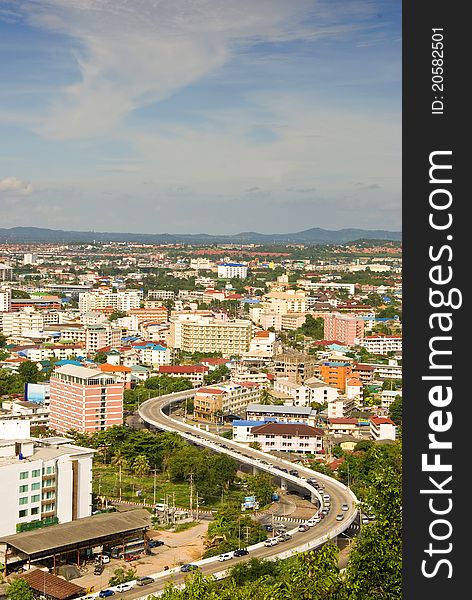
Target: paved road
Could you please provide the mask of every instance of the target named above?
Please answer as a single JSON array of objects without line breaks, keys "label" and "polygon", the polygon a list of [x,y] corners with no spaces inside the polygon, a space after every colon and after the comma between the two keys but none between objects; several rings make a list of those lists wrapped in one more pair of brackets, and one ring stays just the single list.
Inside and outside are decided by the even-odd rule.
[{"label": "paved road", "polygon": [[[355,506],[356,498],[352,492],[334,480],[308,468],[289,463],[283,459],[266,454],[243,445],[197,428],[192,424],[178,421],[163,413],[162,409],[194,395],[194,389],[144,401],[139,408],[139,415],[146,422],[162,430],[176,432],[189,441],[232,456],[239,462],[269,473],[291,487],[297,488],[312,495],[312,501],[323,502],[320,494],[314,487],[308,484],[304,478],[315,478],[326,487],[323,492],[331,496],[331,510],[323,520],[305,532],[298,532],[298,524],[287,521],[287,529],[292,532],[292,539],[269,548],[259,544],[251,550],[249,556],[234,558],[229,561],[204,563],[200,567],[205,574],[218,573],[235,564],[253,557],[262,558],[275,557],[282,554],[283,557],[315,547],[325,542],[328,537],[333,538],[349,527],[356,517],[357,511]],[[119,594],[119,598],[130,599],[140,598],[163,589],[166,583],[172,580],[175,584],[184,583],[186,574],[173,572],[169,574],[160,574],[155,583],[135,588],[131,591]],[[341,507],[344,502],[350,507],[344,514],[344,519],[340,522],[336,520],[336,515],[342,512]],[[276,468],[296,468],[300,476],[295,477]],[[314,508],[313,513],[318,511]]]}]

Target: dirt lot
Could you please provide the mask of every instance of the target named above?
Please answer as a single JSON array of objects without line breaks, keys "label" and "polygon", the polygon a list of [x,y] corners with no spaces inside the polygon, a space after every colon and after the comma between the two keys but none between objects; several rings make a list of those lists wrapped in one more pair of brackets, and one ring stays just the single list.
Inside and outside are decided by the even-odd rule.
[{"label": "dirt lot", "polygon": [[87,572],[79,578],[71,581],[86,588],[94,587],[94,591],[105,588],[116,569],[120,567],[127,568],[134,566],[137,571],[137,576],[148,575],[163,570],[165,566],[171,567],[200,559],[204,551],[204,543],[209,521],[202,521],[193,527],[178,533],[166,531],[150,531],[150,537],[164,541],[164,545],[152,549],[153,556],[144,556],[140,559],[132,562],[116,559],[111,559],[110,563],[105,565],[102,575],[96,577],[93,573],[94,568],[93,564],[87,565]]}]

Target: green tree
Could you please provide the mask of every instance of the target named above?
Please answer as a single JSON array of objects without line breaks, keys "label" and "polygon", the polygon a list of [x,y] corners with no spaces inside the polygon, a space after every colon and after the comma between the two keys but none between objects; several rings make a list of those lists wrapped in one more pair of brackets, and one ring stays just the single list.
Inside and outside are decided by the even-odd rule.
[{"label": "green tree", "polygon": [[144,455],[138,455],[132,464],[132,468],[133,472],[137,477],[142,478],[149,475],[151,469],[148,458]]},{"label": "green tree", "polygon": [[391,404],[389,410],[389,416],[392,421],[397,425],[402,426],[402,396],[398,396]]},{"label": "green tree", "polygon": [[7,337],[2,333],[0,333],[0,348],[4,348],[6,345]]},{"label": "green tree", "polygon": [[11,600],[34,600],[34,595],[33,591],[31,587],[26,580],[20,578],[13,581],[7,586],[6,591],[6,596]]},{"label": "green tree", "polygon": [[40,374],[37,363],[28,360],[20,364],[18,368],[18,374],[21,380],[24,384],[29,383],[37,383],[40,377]]},{"label": "green tree", "polygon": [[99,364],[103,364],[107,362],[107,355],[105,352],[99,351],[95,353],[94,357],[94,361]]},{"label": "green tree", "polygon": [[114,574],[109,580],[109,586],[114,586],[136,579],[137,575],[136,568],[134,567],[130,567],[126,569],[122,568],[118,568],[114,570]]}]

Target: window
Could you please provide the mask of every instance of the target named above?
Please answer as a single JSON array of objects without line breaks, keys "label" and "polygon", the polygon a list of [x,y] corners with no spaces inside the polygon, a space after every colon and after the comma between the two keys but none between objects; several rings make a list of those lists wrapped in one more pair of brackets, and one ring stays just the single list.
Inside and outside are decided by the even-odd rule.
[{"label": "window", "polygon": [[38,494],[39,495],[35,495],[31,496],[31,502],[38,502],[40,499],[40,495]]},{"label": "window", "polygon": [[33,507],[31,510],[31,515],[35,515],[39,514],[39,507]]},{"label": "window", "polygon": [[[31,489],[32,491],[41,489],[40,488],[40,485],[42,485],[38,482],[36,482],[31,484]],[[27,491],[26,489],[25,491]]]},{"label": "window", "polygon": [[49,474],[55,473],[54,472],[54,467],[52,466],[48,466],[46,469],[46,473]]},{"label": "window", "polygon": [[19,518],[26,517],[28,515],[28,511],[27,509],[23,509],[19,511]]},{"label": "window", "polygon": [[40,469],[36,469],[32,471],[32,477],[39,477],[41,473]]},{"label": "window", "polygon": [[19,492],[21,493],[28,492],[28,485],[23,485],[19,486]]},{"label": "window", "polygon": [[29,474],[28,472],[20,472],[20,480],[23,480],[28,478]]},{"label": "window", "polygon": [[21,505],[28,504],[28,498],[26,497],[21,497],[19,500],[19,504]]}]

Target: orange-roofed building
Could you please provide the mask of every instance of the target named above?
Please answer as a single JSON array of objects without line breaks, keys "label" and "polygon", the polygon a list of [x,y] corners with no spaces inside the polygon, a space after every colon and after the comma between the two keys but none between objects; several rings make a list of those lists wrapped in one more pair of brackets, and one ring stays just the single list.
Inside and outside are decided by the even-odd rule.
[{"label": "orange-roofed building", "polygon": [[115,365],[107,363],[103,363],[98,366],[101,371],[105,373],[110,373],[117,376],[118,380],[123,382],[125,389],[131,389],[131,377],[132,369],[129,367],[121,365]]}]

